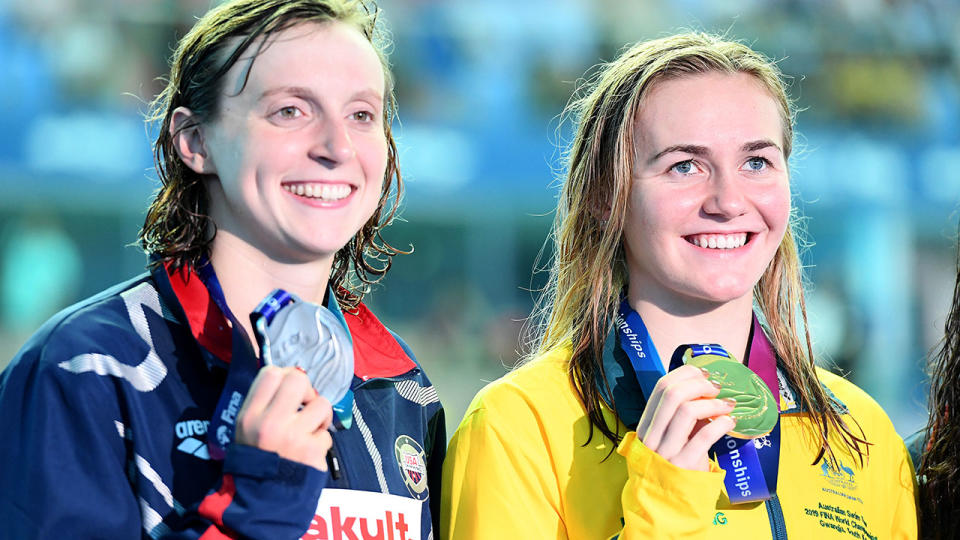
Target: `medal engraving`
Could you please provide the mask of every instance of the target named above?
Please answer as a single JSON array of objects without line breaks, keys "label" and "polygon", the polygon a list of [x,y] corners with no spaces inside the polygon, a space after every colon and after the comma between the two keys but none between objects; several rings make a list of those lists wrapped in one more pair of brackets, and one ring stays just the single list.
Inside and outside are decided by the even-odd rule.
[{"label": "medal engraving", "polygon": [[324,307],[295,299],[280,308],[268,324],[263,317],[257,321],[256,328],[261,338],[261,356],[265,364],[287,367],[299,367],[304,370],[317,392],[335,405],[342,399],[350,388],[354,370],[354,361],[352,344],[349,336],[336,316]]}]

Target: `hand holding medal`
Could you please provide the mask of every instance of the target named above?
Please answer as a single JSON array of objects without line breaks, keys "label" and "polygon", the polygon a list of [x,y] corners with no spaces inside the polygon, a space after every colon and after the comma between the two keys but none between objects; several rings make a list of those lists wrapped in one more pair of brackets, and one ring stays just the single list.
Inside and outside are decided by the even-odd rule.
[{"label": "hand holding medal", "polygon": [[687,469],[708,470],[708,453],[711,447],[726,434],[741,439],[750,439],[768,434],[776,424],[779,412],[776,402],[766,384],[746,366],[735,360],[719,346],[701,345],[684,345],[682,349],[683,365],[661,377],[654,387],[638,426],[637,431],[645,445],[676,465]]},{"label": "hand holding medal", "polygon": [[687,469],[704,471],[709,470],[708,452],[712,445],[736,426],[735,420],[729,415],[735,407],[735,399],[717,399],[721,386],[708,380],[708,371],[691,365],[677,368],[659,378],[650,394],[636,430],[639,438],[646,446],[676,466]]},{"label": "hand holding medal", "polygon": [[354,361],[352,343],[346,330],[334,314],[322,306],[302,301],[295,296],[278,289],[265,299],[251,316],[260,346],[263,364],[285,367],[299,367],[306,373],[318,394],[326,398],[332,403],[339,403],[348,394],[354,371]]},{"label": "hand holding medal", "polygon": [[343,325],[331,311],[322,306],[302,301],[294,295],[278,289],[264,299],[251,316],[264,365],[298,368],[307,374],[314,389],[333,405],[335,428],[349,428],[351,424],[353,395],[350,389],[354,371],[354,358],[351,338]]},{"label": "hand holding medal", "polygon": [[[674,354],[671,366],[683,365],[676,370],[697,367],[707,379],[718,391],[714,397],[733,407],[722,420],[732,419],[735,424],[716,440],[709,450],[709,454],[725,472],[724,485],[730,502],[736,504],[753,502],[770,498],[776,492],[779,451],[779,406],[767,382],[747,366],[738,362],[719,345],[682,345]],[[769,368],[776,369],[772,351],[757,343],[756,360],[760,362],[760,371],[769,376]],[[755,444],[753,439],[764,437],[765,444]],[[711,424],[719,424],[722,419],[713,419]]]},{"label": "hand holding medal", "polygon": [[332,438],[329,429],[332,419],[332,409],[328,400],[317,394],[302,371],[291,367],[284,368],[268,365],[259,370],[237,415],[236,443],[256,447],[266,451],[273,452],[286,459],[305,464],[323,471],[328,469],[327,453],[332,448]]},{"label": "hand holding medal", "polygon": [[293,295],[278,289],[265,298],[251,316],[263,363],[238,414],[237,442],[275,452],[283,458],[308,464],[320,470],[327,470],[327,455],[333,445],[328,429],[335,426],[349,427],[352,404],[350,385],[353,375],[353,350],[349,335],[336,316],[321,306],[301,301]]},{"label": "hand holding medal", "polygon": [[683,363],[704,369],[708,380],[720,386],[716,399],[732,399],[735,403],[729,414],[737,424],[728,432],[730,436],[743,439],[751,439],[768,434],[776,424],[779,412],[775,399],[764,381],[746,366],[735,360],[721,348],[708,345],[691,345],[683,353]]}]

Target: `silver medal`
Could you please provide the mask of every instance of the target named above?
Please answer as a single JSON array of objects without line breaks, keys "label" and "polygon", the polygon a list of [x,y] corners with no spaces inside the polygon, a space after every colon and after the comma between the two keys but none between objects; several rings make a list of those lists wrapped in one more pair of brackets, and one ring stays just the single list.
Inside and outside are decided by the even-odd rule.
[{"label": "silver medal", "polygon": [[285,367],[299,367],[304,370],[317,392],[334,404],[338,403],[346,394],[350,387],[354,371],[353,347],[349,335],[335,315],[322,306],[301,301],[296,299],[280,309],[268,325],[264,319],[258,320],[257,329],[263,338],[261,352],[264,364]]}]

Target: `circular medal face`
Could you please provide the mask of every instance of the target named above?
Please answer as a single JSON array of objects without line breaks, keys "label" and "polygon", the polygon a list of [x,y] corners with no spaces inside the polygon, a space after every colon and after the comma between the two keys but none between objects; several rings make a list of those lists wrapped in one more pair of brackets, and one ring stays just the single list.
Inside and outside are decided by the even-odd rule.
[{"label": "circular medal face", "polygon": [[354,370],[353,348],[349,336],[338,319],[327,309],[319,305],[300,301],[296,301],[283,307],[267,327],[270,363],[285,367],[300,367],[305,371],[315,389],[333,404],[338,403],[350,388]]},{"label": "circular medal face", "polygon": [[687,349],[684,353],[684,363],[703,368],[711,374],[708,379],[721,385],[717,399],[733,398],[737,402],[730,415],[736,422],[735,428],[727,434],[739,438],[756,438],[767,434],[775,427],[779,413],[775,399],[764,381],[745,365],[726,357],[709,354],[704,354],[693,357],[691,350]]}]

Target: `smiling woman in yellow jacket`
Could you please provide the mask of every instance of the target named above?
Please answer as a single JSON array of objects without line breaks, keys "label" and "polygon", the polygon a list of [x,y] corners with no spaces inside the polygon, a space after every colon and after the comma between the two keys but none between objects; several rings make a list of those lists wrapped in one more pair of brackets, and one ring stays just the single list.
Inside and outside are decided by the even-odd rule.
[{"label": "smiling woman in yellow jacket", "polygon": [[[851,383],[814,367],[809,335],[802,338],[797,319],[806,319],[799,261],[792,233],[788,163],[793,139],[793,113],[777,66],[745,45],[702,34],[684,34],[634,45],[592,77],[570,108],[577,124],[554,228],[554,258],[549,287],[542,300],[536,348],[530,362],[479,392],[451,443],[444,469],[440,531],[443,538],[760,538],[914,538],[916,534],[913,470],[901,439],[880,407]],[[748,400],[761,404],[746,413],[740,396],[729,397],[729,386],[739,368],[760,392]],[[726,363],[726,375],[698,367],[698,356]],[[765,428],[744,424],[777,406]]]}]

